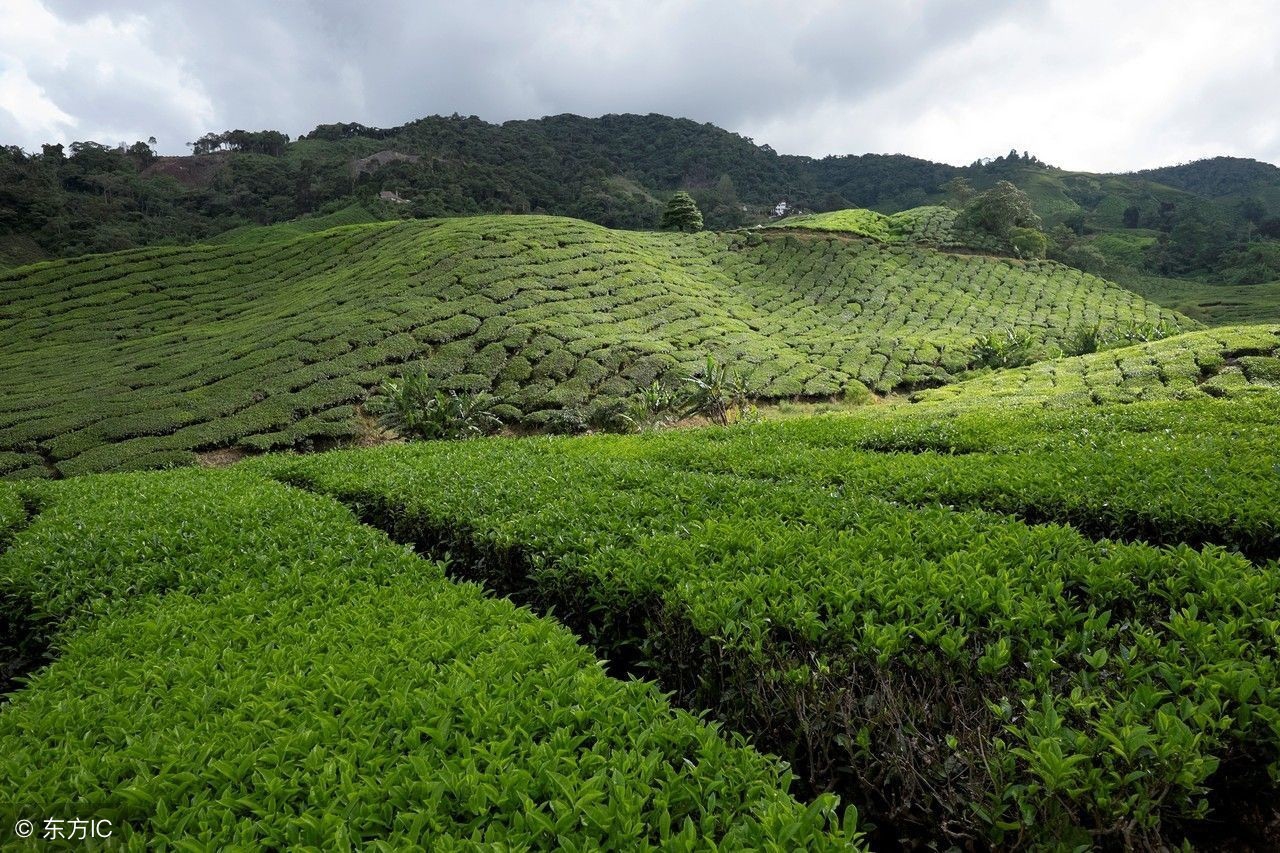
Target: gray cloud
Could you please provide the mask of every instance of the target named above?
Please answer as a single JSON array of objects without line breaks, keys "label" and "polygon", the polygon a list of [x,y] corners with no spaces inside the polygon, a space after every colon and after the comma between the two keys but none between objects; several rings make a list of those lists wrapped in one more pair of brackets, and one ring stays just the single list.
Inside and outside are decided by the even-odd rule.
[{"label": "gray cloud", "polygon": [[111,142],[156,136],[169,153],[208,130],[276,128],[296,136],[323,122],[350,121],[392,126],[427,114],[460,112],[498,121],[559,113],[660,112],[717,123],[788,153],[822,154],[889,150],[960,163],[1018,146],[1064,166],[1086,169],[1132,169],[1224,152],[1280,162],[1280,130],[1273,110],[1257,108],[1259,94],[1280,91],[1280,71],[1273,46],[1280,38],[1280,17],[1266,0],[1109,3],[1102,0],[908,0],[900,3],[842,2],[603,2],[596,0],[449,3],[377,0],[367,3],[231,0],[212,5],[163,0],[0,0],[8,25],[0,35],[0,135],[29,149],[44,141],[90,138]]}]

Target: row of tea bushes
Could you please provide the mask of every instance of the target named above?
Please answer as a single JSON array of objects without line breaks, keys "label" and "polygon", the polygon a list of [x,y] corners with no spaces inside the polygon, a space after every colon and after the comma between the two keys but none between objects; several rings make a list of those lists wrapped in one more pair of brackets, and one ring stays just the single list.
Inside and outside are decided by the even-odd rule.
[{"label": "row of tea bushes", "polygon": [[1163,399],[1125,405],[1040,408],[1008,405],[975,405],[953,408],[944,404],[879,406],[836,416],[789,421],[733,431],[712,441],[702,433],[665,433],[627,444],[626,458],[702,471],[819,485],[911,505],[940,504],[1014,513],[1028,520],[1068,523],[1091,535],[1168,544],[1219,544],[1258,559],[1280,557],[1280,424],[1273,416],[1280,394],[1259,388],[1226,400],[1200,395],[1186,401]]},{"label": "row of tea bushes", "polygon": [[1256,388],[1280,389],[1280,325],[1264,325],[1217,328],[1067,359],[1061,359],[979,377],[948,387],[918,393],[916,400],[987,406],[993,403],[1036,404],[1064,408],[1093,403],[1121,403],[1170,397],[1189,398],[1206,395],[1228,397]]},{"label": "row of tea bushes", "polygon": [[189,471],[80,478],[39,488],[41,513],[0,558],[3,615],[49,623],[57,659],[9,697],[0,711],[0,782],[18,816],[45,814],[57,804],[82,803],[113,822],[113,839],[129,847],[357,849],[372,845],[442,849],[837,849],[856,844],[854,811],[839,816],[830,795],[803,806],[786,793],[789,775],[781,765],[670,705],[650,684],[612,679],[566,629],[471,586],[445,580],[439,564],[425,562],[358,522],[337,503],[238,472]]},{"label": "row of tea bushes", "polygon": [[[804,422],[658,436],[426,445],[259,462],[260,470],[343,500],[367,520],[426,550],[473,555],[465,565],[491,586],[553,610],[612,660],[628,662],[791,760],[817,788],[835,787],[852,795],[888,837],[935,843],[1177,845],[1213,820],[1246,837],[1248,815],[1274,808],[1280,760],[1280,569],[1225,550],[1094,540],[1067,526],[1030,524],[998,513],[933,505],[937,483],[913,454],[827,453],[804,465],[816,442],[839,447],[838,418],[814,427]],[[1219,437],[1194,463],[1214,467],[1242,430],[1251,454],[1273,430],[1274,397],[1265,405],[1227,409],[1176,401],[1159,410],[1100,409],[1084,420],[1116,454],[1166,453],[1166,435],[1147,426],[1179,422],[1188,448],[1208,434]],[[990,436],[970,420],[957,428],[970,450],[950,472],[994,491],[998,476],[981,478],[984,463],[1002,476],[1026,460],[1037,468],[1023,486],[1050,472],[1057,435],[1046,429],[1038,440],[1034,412],[1008,426],[1005,409],[992,409]],[[1252,531],[1275,537],[1274,482],[1245,517]],[[1145,484],[1158,516],[1163,492],[1183,488],[1174,478]],[[1130,505],[1142,496],[1141,471],[1124,484]],[[886,466],[863,477],[857,467],[883,455]],[[939,406],[931,411],[944,431],[955,413]],[[1068,468],[1082,459],[1065,446],[1059,461]],[[1252,461],[1265,473],[1274,451]],[[1103,513],[1101,485],[1088,498]],[[1246,471],[1227,464],[1223,482]],[[1241,478],[1228,494],[1250,495]],[[1191,482],[1203,494],[1214,486],[1206,479]]]},{"label": "row of tea bushes", "polygon": [[14,533],[26,522],[28,515],[28,508],[16,486],[0,483],[0,551],[6,546]]},{"label": "row of tea bushes", "polygon": [[770,227],[836,232],[888,242],[918,243],[943,248],[978,250],[996,254],[1008,252],[994,236],[971,233],[958,233],[955,227],[957,211],[940,204],[913,208],[886,215],[869,209],[853,208],[787,218]]}]

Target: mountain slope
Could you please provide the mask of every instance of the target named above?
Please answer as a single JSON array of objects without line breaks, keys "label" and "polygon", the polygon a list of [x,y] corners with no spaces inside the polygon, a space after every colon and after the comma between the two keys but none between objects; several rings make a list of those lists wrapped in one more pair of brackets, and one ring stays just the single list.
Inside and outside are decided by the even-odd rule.
[{"label": "mountain slope", "polygon": [[[209,134],[189,157],[156,157],[142,142],[126,150],[82,142],[29,155],[16,148],[0,149],[0,259],[13,263],[166,243],[189,243],[241,225],[281,222],[309,213],[330,213],[353,203],[379,206],[387,215],[423,217],[491,212],[567,214],[613,227],[652,228],[666,195],[679,187],[693,191],[710,227],[722,228],[764,221],[780,199],[811,212],[862,206],[890,212],[941,201],[945,182],[963,176],[980,189],[1006,178],[1028,191],[1045,222],[1123,230],[1126,211],[1134,207],[1141,228],[1170,231],[1182,216],[1208,222],[1229,242],[1246,223],[1238,201],[1255,195],[1263,205],[1249,214],[1259,221],[1280,217],[1280,197],[1272,166],[1227,158],[1124,176],[1065,171],[1018,154],[961,167],[900,155],[791,156],[709,124],[658,115],[557,116],[496,124],[456,115],[426,117],[395,128],[373,128],[355,124],[323,125],[287,145],[282,134]],[[379,202],[381,191],[397,192],[406,202]],[[272,145],[256,145],[257,136],[272,136]]]},{"label": "mountain slope", "polygon": [[957,255],[842,236],[622,233],[574,220],[544,217],[481,217],[346,226],[289,239],[141,250],[24,267],[0,274],[0,371],[7,377],[0,403],[0,473],[77,473],[188,462],[192,451],[234,445],[262,449],[352,433],[351,408],[381,381],[419,360],[449,388],[496,393],[506,422],[544,426],[562,410],[586,411],[595,401],[624,398],[658,379],[675,385],[711,354],[743,367],[763,398],[835,394],[865,385],[884,392],[949,382],[982,361],[978,339],[1025,329],[1045,356],[1082,326],[1192,328],[1195,324],[1096,277],[1057,264]]},{"label": "mountain slope", "polygon": [[1219,199],[1226,198],[1241,199],[1257,196],[1270,201],[1280,201],[1280,167],[1248,158],[1228,157],[1214,157],[1174,166],[1145,170],[1133,174],[1137,176],[1205,197]]}]

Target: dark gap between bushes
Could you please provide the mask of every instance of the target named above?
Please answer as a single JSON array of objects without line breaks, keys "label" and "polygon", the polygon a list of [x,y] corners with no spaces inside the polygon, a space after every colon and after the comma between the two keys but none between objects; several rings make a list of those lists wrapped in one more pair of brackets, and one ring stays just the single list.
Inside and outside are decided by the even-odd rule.
[{"label": "dark gap between bushes", "polygon": [[[24,678],[52,661],[55,656],[51,650],[52,635],[56,627],[55,620],[37,615],[33,603],[25,592],[0,587],[0,704],[6,702],[10,695],[24,686]],[[0,555],[5,552],[19,533],[30,525],[40,510],[38,502],[28,496],[24,501],[27,517],[15,527],[0,534]]]}]

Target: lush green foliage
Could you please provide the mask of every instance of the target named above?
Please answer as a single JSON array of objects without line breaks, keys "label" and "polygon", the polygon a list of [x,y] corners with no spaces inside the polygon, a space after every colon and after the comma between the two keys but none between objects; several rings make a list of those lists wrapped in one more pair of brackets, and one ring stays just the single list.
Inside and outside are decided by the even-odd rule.
[{"label": "lush green foliage", "polygon": [[[1029,366],[1019,370],[1002,372],[919,394],[919,400],[953,400],[962,404],[1002,402],[1033,402],[1062,409],[1083,403],[1126,402],[1174,397],[1182,399],[1211,396],[1230,396],[1260,388],[1280,388],[1280,326],[1249,326],[1213,329]],[[1129,331],[1135,339],[1152,334],[1159,338],[1161,330],[1136,328]]]},{"label": "lush green foliage", "polygon": [[0,559],[4,617],[33,615],[55,623],[59,658],[10,697],[0,713],[0,782],[19,814],[45,813],[53,803],[84,802],[114,819],[115,840],[138,846],[293,848],[393,847],[590,849],[833,848],[844,843],[829,796],[803,807],[784,793],[789,774],[776,763],[670,705],[647,683],[613,680],[566,629],[465,584],[446,581],[439,565],[422,561],[363,526],[333,502],[239,473],[189,471],[75,480],[41,489],[42,513]]},{"label": "lush green foliage", "polygon": [[1041,219],[1033,210],[1030,198],[1010,181],[1000,180],[992,187],[974,196],[957,215],[954,227],[958,233],[990,236],[1021,257],[1043,257],[1045,245],[1043,235],[1039,234]]},{"label": "lush green foliage", "polygon": [[[1253,161],[1219,158],[1131,175],[1089,174],[1052,168],[1024,152],[956,167],[899,155],[834,156],[819,160],[784,155],[708,124],[661,116],[611,115],[593,119],[566,115],[493,125],[472,117],[429,117],[395,128],[371,128],[356,124],[324,125],[294,143],[275,131],[212,133],[195,142],[194,157],[156,157],[145,142],[117,150],[89,142],[72,144],[70,156],[58,145],[31,156],[13,147],[0,151],[0,266],[75,254],[199,240],[246,223],[271,223],[360,204],[382,217],[508,212],[569,214],[612,227],[652,228],[670,191],[688,190],[713,229],[762,222],[780,199],[804,210],[836,210],[862,205],[890,212],[942,201],[945,194],[962,207],[968,194],[948,192],[961,179],[976,193],[1008,180],[1024,191],[1048,226],[1067,224],[1088,243],[1139,228],[1151,236],[1152,249],[1134,264],[1144,272],[1195,276],[1256,277],[1256,263],[1234,266],[1242,250],[1280,237],[1280,168]],[[395,191],[405,202],[383,203],[380,191]],[[1092,264],[1093,257],[1080,248],[1068,257]]]},{"label": "lush green foliage", "polygon": [[664,211],[661,220],[661,227],[665,230],[672,230],[690,232],[700,231],[703,227],[703,217],[694,200],[687,192],[680,191],[673,194]]},{"label": "lush green foliage", "polygon": [[1204,159],[1176,166],[1153,169],[1137,173],[1141,177],[1169,186],[1208,197],[1241,199],[1260,197],[1264,204],[1269,201],[1280,201],[1280,170],[1275,165],[1245,158],[1218,157]]},{"label": "lush green foliage", "polygon": [[[685,378],[686,393],[681,401],[685,416],[702,416],[720,425],[727,425],[735,414],[740,415],[748,404],[752,396],[750,385],[740,371],[730,365],[719,363],[709,355],[703,368],[693,375]],[[646,395],[646,401],[652,400],[655,395]]]},{"label": "lush green foliage", "polygon": [[[992,332],[980,338],[974,348],[975,364],[981,367],[1004,368],[1021,366],[1031,360],[1034,343],[1029,331],[1008,329],[1001,332]],[[1066,343],[1077,343],[1074,335]]]},{"label": "lush green foliage", "polygon": [[[1208,397],[1060,411],[989,405],[877,407],[862,414],[706,432],[400,448],[274,461],[265,470],[348,502],[363,517],[426,549],[481,555],[472,568],[496,588],[553,608],[610,659],[638,662],[665,687],[748,732],[795,763],[816,786],[846,790],[888,831],[945,842],[1176,845],[1210,809],[1241,832],[1250,809],[1274,809],[1280,758],[1280,565],[1256,563],[1232,550],[1178,543],[1215,543],[1265,559],[1280,554],[1280,434],[1274,416],[1277,392],[1261,389],[1229,402]],[[1099,540],[1053,524],[1029,524],[1006,511],[1037,521],[1068,520]],[[1174,547],[1163,549],[1139,542],[1154,530]]]},{"label": "lush green foliage", "polygon": [[1127,289],[1207,325],[1227,325],[1247,323],[1280,323],[1280,279],[1266,284],[1233,286],[1185,280],[1120,273],[1109,275]]},{"label": "lush green foliage", "polygon": [[27,507],[16,487],[9,484],[0,484],[0,551],[4,548],[13,534],[27,519]]},{"label": "lush green foliage", "polygon": [[994,254],[1013,254],[1012,246],[993,235],[956,228],[957,212],[949,207],[939,206],[923,206],[888,215],[865,209],[851,209],[792,217],[777,222],[772,227],[841,232],[891,243],[912,243],[948,250],[971,250]]},{"label": "lush green foliage", "polygon": [[209,245],[268,243],[318,232],[341,226],[373,223],[380,220],[360,205],[352,205],[326,214],[312,215],[269,226],[248,225],[226,231],[204,241]]},{"label": "lush green foliage", "polygon": [[379,424],[408,438],[437,439],[465,439],[490,434],[501,428],[501,420],[490,410],[491,398],[485,393],[469,393],[443,389],[431,379],[425,369],[407,373],[398,379],[385,381],[373,401],[381,412]]},{"label": "lush green foliage", "polygon": [[1017,227],[1010,230],[1009,243],[1015,256],[1022,258],[1045,258],[1048,245],[1046,235],[1036,227]]},{"label": "lush green foliage", "polygon": [[1035,337],[1035,358],[1052,355],[1075,326],[1099,324],[1106,329],[1158,324],[1189,329],[1193,324],[1108,283],[1058,264],[942,254],[922,247],[801,234],[669,234],[617,232],[573,220],[538,217],[479,218],[355,225],[268,242],[242,238],[222,246],[150,249],[38,265],[0,274],[0,372],[7,378],[0,410],[0,475],[68,474],[189,463],[194,451],[237,445],[252,450],[308,445],[351,435],[353,406],[408,362],[422,361],[445,391],[496,396],[493,412],[506,423],[535,429],[565,420],[585,422],[592,407],[617,408],[659,379],[674,387],[709,355],[740,368],[760,397],[828,396],[864,386],[883,392],[950,382],[977,365],[975,343],[992,332],[1025,331]]}]

